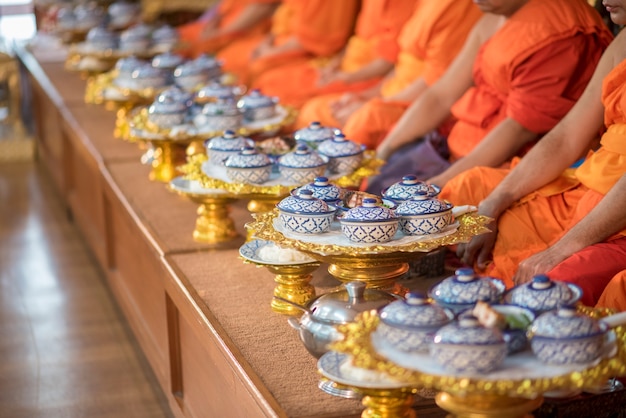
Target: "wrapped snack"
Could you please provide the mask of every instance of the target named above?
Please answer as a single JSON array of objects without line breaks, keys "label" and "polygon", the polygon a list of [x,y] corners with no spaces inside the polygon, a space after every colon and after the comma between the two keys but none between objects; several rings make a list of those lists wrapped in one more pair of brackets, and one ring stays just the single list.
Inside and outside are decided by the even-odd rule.
[{"label": "wrapped snack", "polygon": [[305,262],[311,260],[305,254],[293,249],[282,248],[273,243],[269,243],[259,249],[258,254],[259,258],[266,262],[277,262],[281,263],[298,262]]},{"label": "wrapped snack", "polygon": [[498,312],[494,309],[487,303],[482,301],[478,301],[472,311],[472,315],[474,315],[483,326],[492,328],[496,327],[502,330],[506,329],[507,323],[506,316]]}]

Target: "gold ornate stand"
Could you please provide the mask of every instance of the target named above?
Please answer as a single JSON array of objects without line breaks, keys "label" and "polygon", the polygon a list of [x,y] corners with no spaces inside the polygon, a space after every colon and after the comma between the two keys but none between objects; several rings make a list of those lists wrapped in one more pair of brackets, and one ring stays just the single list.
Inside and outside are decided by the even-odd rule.
[{"label": "gold ornate stand", "polygon": [[304,307],[311,300],[316,296],[315,288],[310,283],[312,277],[312,273],[321,265],[318,263],[307,263],[309,264],[291,265],[268,265],[264,266],[272,273],[275,274],[274,280],[277,284],[273,293],[274,297],[271,303],[271,307],[274,312],[287,315],[299,315],[303,312],[287,302],[283,302],[279,299],[284,299]]},{"label": "gold ornate stand", "polygon": [[142,140],[142,142],[149,144],[149,150],[142,157],[142,162],[148,163],[151,167],[151,171],[148,178],[153,181],[165,182],[165,184],[181,174],[178,170],[177,167],[184,163],[186,158],[186,148],[188,144],[184,142],[165,140],[152,141]]},{"label": "gold ornate stand", "polygon": [[517,398],[503,396],[478,394],[474,395],[458,396],[445,392],[441,392],[436,395],[436,403],[443,409],[451,413],[448,417],[465,418],[528,418],[532,417],[531,412],[540,407],[543,401],[543,397],[539,396],[535,399]]}]

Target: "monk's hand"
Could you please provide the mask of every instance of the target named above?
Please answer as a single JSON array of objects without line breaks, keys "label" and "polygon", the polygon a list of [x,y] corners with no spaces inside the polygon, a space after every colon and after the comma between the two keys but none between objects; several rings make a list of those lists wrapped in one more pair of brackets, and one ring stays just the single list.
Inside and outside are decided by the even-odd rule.
[{"label": "monk's hand", "polygon": [[546,274],[558,264],[568,257],[560,252],[555,246],[548,248],[545,250],[535,254],[519,263],[518,268],[513,277],[513,282],[517,285],[525,283],[531,280],[536,274]]},{"label": "monk's hand", "polygon": [[487,227],[492,231],[475,236],[467,243],[457,245],[457,255],[466,265],[475,265],[478,270],[483,270],[492,262],[492,251],[496,241],[497,235],[497,222],[494,221]]}]

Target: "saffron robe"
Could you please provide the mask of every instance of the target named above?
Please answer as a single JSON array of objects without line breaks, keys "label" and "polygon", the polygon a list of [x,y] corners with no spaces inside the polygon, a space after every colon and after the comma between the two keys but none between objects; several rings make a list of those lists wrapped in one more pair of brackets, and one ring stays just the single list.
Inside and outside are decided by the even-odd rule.
[{"label": "saffron robe", "polygon": [[[603,85],[602,100],[605,110],[605,123],[607,130],[602,136],[599,149],[591,155],[576,169],[567,169],[561,177],[522,199],[502,214],[498,221],[498,235],[493,251],[493,261],[488,268],[488,273],[503,279],[508,286],[512,286],[512,278],[520,262],[533,255],[546,249],[589,213],[626,171],[626,62],[622,61],[606,76]],[[583,289],[583,303],[590,306],[595,305],[603,290],[612,277],[626,267],[626,230],[611,237],[605,242],[590,246],[560,263],[547,274],[554,279],[575,283]],[[510,170],[478,167],[456,176],[443,189],[440,196],[457,205],[471,204],[476,205],[486,197]],[[609,303],[605,296],[602,303]]]},{"label": "saffron robe", "polygon": [[343,48],[352,32],[358,10],[359,0],[330,1],[326,0],[282,0],[272,19],[271,34],[273,38],[273,44],[278,46],[283,45],[293,36],[298,40],[303,49],[295,50],[257,59],[251,59],[251,54],[260,43],[265,39],[265,35],[238,40],[221,49],[217,56],[223,63],[224,70],[237,76],[243,84],[250,85],[254,79],[267,70],[299,61],[307,61],[312,58],[319,57],[330,57]]},{"label": "saffron robe", "polygon": [[600,297],[596,306],[599,307],[611,308],[620,311],[626,311],[626,270],[623,270],[614,276],[607,285]]},{"label": "saffron robe", "polygon": [[[380,93],[382,98],[387,98],[403,90],[416,80],[422,77],[428,85],[435,82],[445,71],[462,47],[472,27],[482,14],[471,0],[442,0],[438,1],[418,0],[410,19],[404,25],[398,39],[400,51],[391,76],[384,80]],[[343,128],[344,133],[353,140],[374,149],[377,141],[369,138],[381,139],[411,103],[403,102],[390,102],[375,98],[367,102],[351,116]],[[340,126],[332,115],[329,104],[340,97],[339,93],[312,98],[301,110],[296,126],[303,127],[316,120],[327,126]]]},{"label": "saffron robe", "polygon": [[[344,72],[354,72],[364,67],[376,59],[381,58],[391,63],[395,63],[399,50],[397,41],[398,35],[403,25],[410,16],[415,6],[416,0],[363,0],[357,20],[355,34],[349,39],[340,64],[340,70]],[[336,81],[324,86],[318,86],[319,70],[326,64],[317,60],[310,60],[305,62],[299,61],[265,72],[254,82],[253,87],[261,90],[266,94],[278,97],[282,103],[299,108],[309,99],[320,94],[337,93],[352,91],[357,91],[371,87],[381,81],[382,76],[351,83]]]}]

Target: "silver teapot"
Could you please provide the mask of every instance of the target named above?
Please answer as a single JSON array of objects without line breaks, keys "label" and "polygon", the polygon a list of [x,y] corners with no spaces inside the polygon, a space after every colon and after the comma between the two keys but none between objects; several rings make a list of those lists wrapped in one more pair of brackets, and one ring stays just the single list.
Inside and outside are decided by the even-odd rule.
[{"label": "silver teapot", "polygon": [[360,313],[374,309],[378,310],[395,300],[400,300],[399,296],[380,290],[366,288],[366,283],[354,281],[346,284],[335,290],[319,296],[308,302],[306,306],[301,306],[287,300],[282,300],[301,309],[304,313],[300,319],[293,317],[288,320],[290,325],[298,331],[300,338],[311,355],[318,359],[329,350],[329,344],[342,339],[342,334],[336,330],[336,326],[353,322],[356,316]]}]

